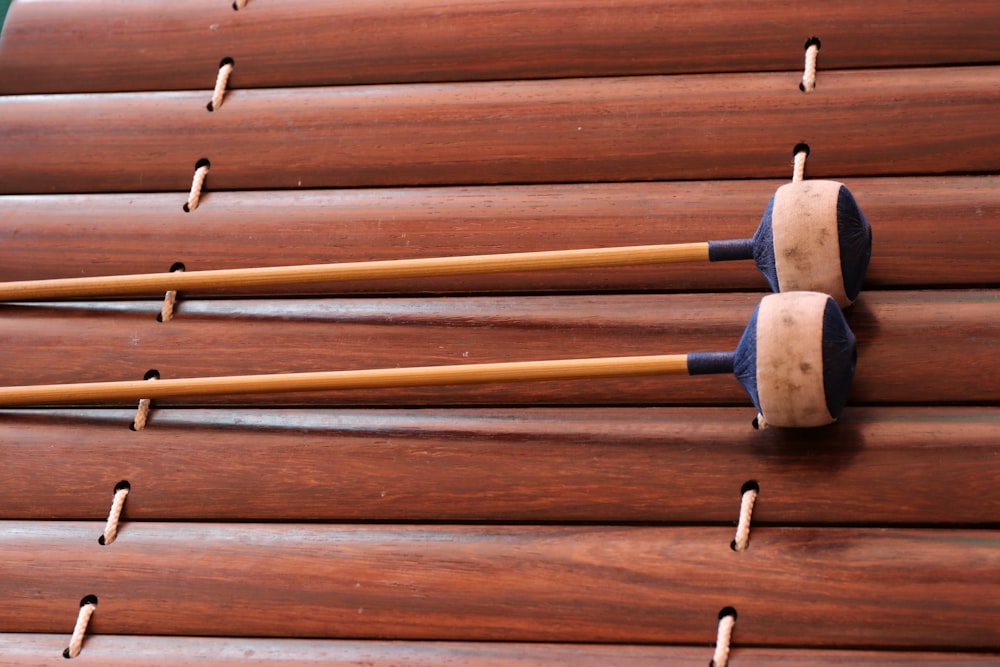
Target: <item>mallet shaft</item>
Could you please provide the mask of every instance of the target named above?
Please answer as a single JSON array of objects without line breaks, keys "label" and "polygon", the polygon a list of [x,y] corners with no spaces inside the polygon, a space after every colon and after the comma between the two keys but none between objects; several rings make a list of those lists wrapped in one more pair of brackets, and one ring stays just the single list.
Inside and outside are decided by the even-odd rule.
[{"label": "mallet shaft", "polygon": [[0,283],[0,301],[19,301],[35,299],[151,294],[173,290],[208,290],[238,287],[262,287],[279,285],[383,279],[398,279],[511,272],[599,268],[699,261],[709,261],[708,242],[682,244],[633,246],[445,257],[369,261],[344,263],[214,270],[24,281]]},{"label": "mallet shaft", "polygon": [[155,382],[131,381],[0,387],[0,405],[41,405],[57,403],[84,403],[114,400],[131,400],[197,396],[407,387],[577,379],[673,374],[686,374],[688,370],[688,354],[571,359],[359,370],[173,379],[162,379]]}]

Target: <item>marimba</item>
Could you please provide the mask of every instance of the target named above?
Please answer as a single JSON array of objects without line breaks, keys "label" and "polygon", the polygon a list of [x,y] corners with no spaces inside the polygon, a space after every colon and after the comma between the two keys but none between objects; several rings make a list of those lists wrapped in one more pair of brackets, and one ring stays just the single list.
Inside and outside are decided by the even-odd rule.
[{"label": "marimba", "polygon": [[[875,248],[865,290],[846,315],[858,339],[858,372],[841,422],[809,430],[754,429],[747,397],[730,377],[609,379],[164,400],[145,405],[39,406],[0,413],[0,663],[56,664],[66,648],[82,664],[704,665],[713,659],[737,665],[988,665],[1000,661],[1000,410],[1000,261],[999,5],[993,1],[861,3],[604,0],[195,1],[15,0],[0,40],[0,280],[16,280],[696,241],[745,236],[775,188],[791,179],[794,150],[809,146],[804,175],[847,182],[874,226]],[[179,294],[172,310],[162,310],[163,295],[1,305],[2,386],[603,356],[731,348],[767,285],[751,266],[706,267],[679,265],[368,282]],[[102,534],[113,496],[122,512],[120,526]],[[85,633],[69,638],[80,608],[93,612]]]}]

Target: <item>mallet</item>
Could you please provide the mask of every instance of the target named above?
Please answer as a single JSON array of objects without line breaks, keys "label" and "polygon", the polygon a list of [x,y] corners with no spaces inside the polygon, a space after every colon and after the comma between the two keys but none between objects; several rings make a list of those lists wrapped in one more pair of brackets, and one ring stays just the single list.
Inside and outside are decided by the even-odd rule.
[{"label": "mallet", "polygon": [[0,283],[0,301],[57,298],[134,295],[183,290],[204,290],[376,279],[407,278],[568,269],[597,268],[668,263],[754,259],[774,291],[812,290],[831,294],[842,307],[851,304],[860,291],[871,254],[871,227],[847,188],[838,182],[819,180],[793,182],[780,187],[771,200],[753,237],[747,239],[666,245],[653,245],[375,261],[77,278]]},{"label": "mallet", "polygon": [[236,394],[406,387],[673,374],[734,373],[747,390],[764,423],[783,427],[812,427],[834,422],[844,408],[855,367],[855,340],[837,303],[829,295],[813,292],[786,292],[766,296],[757,306],[735,352],[574,359],[340,371],[176,379],[25,386],[0,388],[0,405],[17,405]]}]

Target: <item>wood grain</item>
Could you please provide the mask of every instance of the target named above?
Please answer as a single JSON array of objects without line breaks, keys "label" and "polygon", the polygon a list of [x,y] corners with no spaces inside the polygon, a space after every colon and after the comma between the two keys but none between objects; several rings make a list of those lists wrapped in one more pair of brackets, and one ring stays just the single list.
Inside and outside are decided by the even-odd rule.
[{"label": "wood grain", "polygon": [[1000,423],[998,408],[920,408],[852,408],[836,426],[810,431],[752,430],[748,410],[700,408],[388,410],[207,410],[155,409],[144,432],[129,431],[135,410],[75,410],[3,411],[0,429],[0,462],[5,472],[0,501],[5,519],[104,519],[117,482],[130,482],[121,535],[127,535],[134,520],[277,521],[641,522],[735,524],[742,484],[753,479],[761,487],[753,524],[930,525],[1000,526],[1000,465],[995,436]]},{"label": "wood grain", "polygon": [[[712,650],[703,646],[670,646],[498,643],[313,640],[123,636],[96,635],[86,638],[85,648],[73,665],[126,666],[154,663],[163,667],[185,667],[208,665],[324,665],[335,667],[438,667],[443,664],[459,667],[530,667],[574,665],[580,667],[661,667],[666,664],[682,667],[703,667]],[[753,667],[784,665],[908,667],[912,665],[943,667],[995,665],[1000,656],[991,654],[896,651],[861,651],[749,648],[733,647],[732,663]],[[21,667],[51,665],[66,644],[67,635],[0,634],[0,664]]]},{"label": "wood grain", "polygon": [[206,94],[191,92],[134,93],[106,95],[14,96],[0,98],[0,138],[8,149],[0,153],[1,193],[188,191],[196,161],[210,159],[206,190],[651,180],[687,180],[790,177],[791,149],[802,141],[812,146],[807,177],[984,173],[1000,171],[1000,156],[990,148],[1000,140],[1000,126],[990,120],[1000,100],[997,66],[898,70],[825,72],[821,91],[804,97],[788,74],[734,74],[471,83],[233,91],[220,113],[206,112]]},{"label": "wood grain", "polygon": [[[211,300],[182,302],[171,323],[156,322],[159,303],[138,301],[4,305],[0,310],[0,338],[9,357],[0,372],[3,386],[140,379],[151,368],[170,378],[538,360],[559,358],[669,354],[733,350],[759,298],[759,294],[637,295],[296,300]],[[1000,399],[1000,374],[996,374],[995,349],[1000,336],[1000,301],[995,290],[865,293],[846,315],[858,338],[859,359],[850,401],[854,404],[992,403]],[[560,381],[517,384],[255,395],[216,398],[163,400],[160,405],[202,404],[439,406],[508,405],[750,405],[742,387],[730,376],[669,377]]]},{"label": "wood grain", "polygon": [[228,2],[175,1],[167,5],[149,0],[132,2],[44,1],[14,3],[0,47],[0,94],[140,90],[211,89],[220,59],[231,56],[237,64],[231,85],[242,88],[421,81],[450,81],[691,72],[801,70],[804,40],[817,34],[822,40],[820,63],[823,69],[996,62],[1000,56],[991,28],[1000,18],[996,2],[965,0],[959,12],[940,3],[888,0],[876,4],[850,0],[833,7],[819,1],[738,3],[731,0],[654,2],[646,0],[560,2],[556,0],[489,2],[402,0],[390,3],[367,1],[254,0],[248,11],[233,12]]},{"label": "wood grain", "polygon": [[730,528],[439,526],[348,526],[240,524],[135,524],[110,547],[97,545],[98,523],[9,522],[0,529],[0,558],[9,568],[0,585],[0,625],[12,632],[58,632],[72,620],[82,595],[95,594],[100,602],[89,626],[94,634],[131,634],[420,639],[712,644],[719,610],[730,605],[739,612],[736,640],[742,646],[965,648],[993,650],[1000,639],[994,620],[1000,595],[1000,549],[996,531],[808,528],[760,528],[752,531],[752,547],[742,554],[730,550]]},{"label": "wood grain", "polygon": [[[214,192],[206,195],[194,216],[181,211],[184,195],[168,194],[0,196],[0,240],[4,249],[0,272],[3,280],[35,280],[62,277],[164,272],[178,261],[191,270],[388,259],[698,241],[750,237],[770,197],[784,181],[709,181],[433,188],[334,190],[299,192]],[[1000,285],[1000,268],[992,248],[1000,245],[1000,176],[965,177],[859,178],[846,182],[874,227],[874,252],[865,287]],[[768,289],[765,280],[749,261],[717,263],[437,279],[369,281],[334,285],[294,285],[264,293],[393,293],[589,291],[711,291]]]}]

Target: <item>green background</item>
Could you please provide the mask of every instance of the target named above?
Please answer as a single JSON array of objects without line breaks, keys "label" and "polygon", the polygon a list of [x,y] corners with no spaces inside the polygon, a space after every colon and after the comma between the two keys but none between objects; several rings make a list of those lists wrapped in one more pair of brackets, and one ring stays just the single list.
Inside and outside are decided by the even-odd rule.
[{"label": "green background", "polygon": [[12,0],[0,0],[0,27],[2,27],[7,11]]}]

